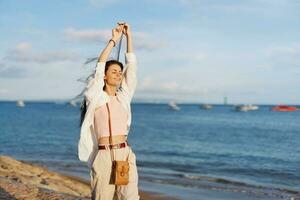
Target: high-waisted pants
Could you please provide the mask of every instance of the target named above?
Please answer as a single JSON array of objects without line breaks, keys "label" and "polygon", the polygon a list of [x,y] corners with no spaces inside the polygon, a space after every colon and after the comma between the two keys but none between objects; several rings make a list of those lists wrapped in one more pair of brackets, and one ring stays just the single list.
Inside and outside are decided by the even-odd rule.
[{"label": "high-waisted pants", "polygon": [[[91,176],[91,192],[92,200],[139,200],[140,198],[138,188],[138,175],[136,163],[136,156],[131,147],[127,145],[126,147],[122,148],[112,149],[108,149],[98,150],[92,166],[90,174]],[[113,151],[115,160],[126,160],[127,156],[129,155],[128,159],[129,163],[129,183],[126,185],[120,185],[114,186],[116,185],[110,183],[112,164],[111,152],[109,151]]]}]

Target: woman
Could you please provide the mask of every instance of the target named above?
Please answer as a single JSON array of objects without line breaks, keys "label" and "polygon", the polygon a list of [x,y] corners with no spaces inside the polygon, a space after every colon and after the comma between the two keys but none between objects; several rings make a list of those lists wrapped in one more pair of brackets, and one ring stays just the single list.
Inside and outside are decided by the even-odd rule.
[{"label": "woman", "polygon": [[[80,139],[78,145],[78,154],[81,161],[87,162],[90,169],[92,195],[92,199],[99,200],[109,200],[113,199],[126,200],[138,200],[140,197],[138,193],[138,174],[136,164],[136,157],[130,146],[128,145],[127,138],[131,123],[131,109],[130,104],[137,85],[136,70],[136,57],[133,51],[130,27],[127,23],[118,23],[118,26],[112,30],[112,37],[100,55],[97,64],[94,76],[89,82],[85,89],[81,117],[81,128]],[[116,160],[124,160],[128,157],[130,167],[129,174],[129,183],[126,185],[120,185],[116,186],[110,183],[112,165],[111,154],[112,150]],[[115,60],[106,61],[112,49],[118,42],[123,33],[126,37],[127,41],[127,52],[125,56],[126,67],[123,71],[123,64]],[[109,140],[110,130],[112,135],[112,145]],[[110,112],[111,127],[109,127],[109,114]],[[105,103],[108,103],[109,113]]]}]

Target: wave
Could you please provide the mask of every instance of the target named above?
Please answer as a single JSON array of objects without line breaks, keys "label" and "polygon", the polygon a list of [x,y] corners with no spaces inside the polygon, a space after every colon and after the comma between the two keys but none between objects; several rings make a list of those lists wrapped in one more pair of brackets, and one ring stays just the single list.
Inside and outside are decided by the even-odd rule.
[{"label": "wave", "polygon": [[207,176],[196,175],[184,174],[180,174],[176,176],[182,177],[187,179],[196,180],[203,180],[207,181],[212,182],[231,185],[238,186],[242,186],[255,188],[268,189],[275,189],[291,193],[296,194],[300,194],[299,191],[291,189],[286,188],[282,188],[273,186],[269,186],[256,184],[252,184],[236,180],[219,177]]},{"label": "wave", "polygon": [[[169,177],[156,175],[157,176],[152,176],[148,174],[143,174],[139,176],[143,179],[143,180],[156,183],[174,185],[186,187],[204,189],[217,190],[231,192],[246,193],[244,194],[259,196],[271,198],[286,199],[300,199],[300,191],[292,189],[287,188],[283,188],[272,186],[267,186],[255,184],[252,184],[236,180],[219,177],[205,176],[200,175],[182,174],[169,174]],[[194,181],[197,180],[197,182]]]},{"label": "wave", "polygon": [[191,174],[222,174],[230,176],[230,175],[241,176],[247,176],[256,179],[266,179],[272,177],[273,181],[284,183],[286,185],[295,185],[300,184],[299,179],[300,181],[300,175],[297,170],[285,169],[281,169],[259,168],[252,168],[249,166],[239,166],[233,167],[232,164],[230,165],[227,163],[219,161],[217,162],[210,162],[186,163],[175,163],[165,162],[143,161],[138,160],[137,162],[140,167],[145,168],[153,168],[165,170],[171,170],[177,172],[183,172]]}]

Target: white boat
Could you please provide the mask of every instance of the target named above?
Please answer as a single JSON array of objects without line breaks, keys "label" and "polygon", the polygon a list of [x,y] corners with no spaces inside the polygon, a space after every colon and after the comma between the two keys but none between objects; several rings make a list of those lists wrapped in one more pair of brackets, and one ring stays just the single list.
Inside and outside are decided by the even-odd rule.
[{"label": "white boat", "polygon": [[73,106],[71,107],[76,107],[77,105],[75,100],[71,100],[70,102],[69,100],[69,105]]},{"label": "white boat", "polygon": [[259,108],[259,107],[254,105],[248,104],[250,105],[239,105],[234,108],[238,111],[246,112],[249,111],[258,110]]},{"label": "white boat", "polygon": [[25,104],[23,100],[19,100],[16,102],[16,106],[20,107],[24,107],[25,105]]},{"label": "white boat", "polygon": [[251,110],[258,110],[260,108],[258,106],[254,105],[250,105],[252,104],[248,105],[250,111]]},{"label": "white boat", "polygon": [[239,105],[235,107],[235,109],[236,111],[247,112],[248,110],[247,106],[243,105]]},{"label": "white boat", "polygon": [[207,109],[205,110],[212,109],[213,106],[209,104],[202,104],[201,107],[203,109]]},{"label": "white boat", "polygon": [[170,102],[168,103],[170,104],[168,104],[170,108],[176,111],[179,111],[180,109],[180,107],[175,103],[177,102],[172,101]]}]

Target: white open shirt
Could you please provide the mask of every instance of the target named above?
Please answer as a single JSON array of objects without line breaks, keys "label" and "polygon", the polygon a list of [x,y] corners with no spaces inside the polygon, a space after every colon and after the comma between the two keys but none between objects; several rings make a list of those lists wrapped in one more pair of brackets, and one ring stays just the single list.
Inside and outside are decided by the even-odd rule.
[{"label": "white open shirt", "polygon": [[[80,138],[78,144],[78,156],[80,161],[87,162],[88,167],[91,168],[95,157],[98,150],[98,143],[96,135],[94,129],[94,113],[97,108],[105,104],[109,101],[109,96],[103,89],[104,84],[105,62],[98,62],[96,66],[96,70],[94,76],[88,83],[85,89],[84,96],[86,100],[87,110],[80,131]],[[121,89],[117,90],[117,94],[122,104],[126,109],[128,113],[127,130],[127,135],[129,131],[131,123],[131,108],[130,104],[136,88],[137,82],[137,63],[135,54],[131,52],[132,53],[125,53],[125,68],[123,71],[124,77],[121,83]]]}]

